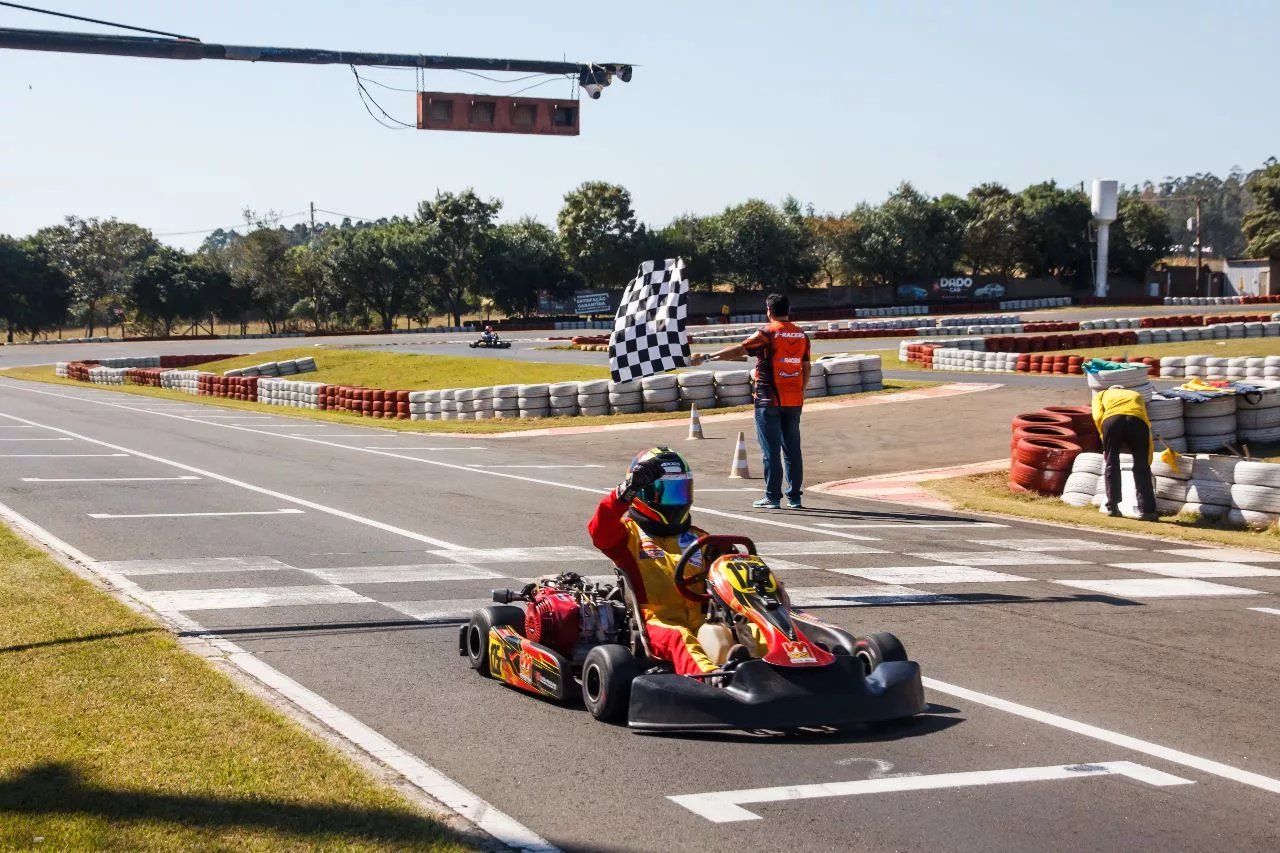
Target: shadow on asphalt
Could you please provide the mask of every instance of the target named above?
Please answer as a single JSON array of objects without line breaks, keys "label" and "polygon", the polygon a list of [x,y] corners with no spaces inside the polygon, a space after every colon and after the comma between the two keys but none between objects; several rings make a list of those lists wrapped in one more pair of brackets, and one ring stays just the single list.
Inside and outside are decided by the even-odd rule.
[{"label": "shadow on asphalt", "polygon": [[[824,596],[831,600],[845,603],[812,605],[800,609],[813,610],[851,606],[887,607],[939,607],[961,605],[1008,604],[1041,604],[1094,603],[1125,607],[1132,606],[1146,606],[1143,602],[1112,596],[1096,594],[1033,597],[1007,594],[983,593],[947,593],[924,599],[914,599],[910,596],[884,596],[881,600],[874,596]],[[803,587],[796,587],[794,591],[803,591]]]},{"label": "shadow on asphalt", "polygon": [[799,509],[791,509],[780,512],[788,516],[811,516],[821,518],[863,521],[900,522],[906,527],[913,522],[924,524],[945,522],[983,524],[987,520],[950,514],[914,512],[881,512],[845,509],[833,509],[810,507]]},{"label": "shadow on asphalt", "polygon": [[468,840],[424,816],[405,810],[359,808],[339,804],[315,805],[268,799],[253,800],[111,787],[85,781],[77,767],[66,763],[45,763],[10,775],[0,783],[0,814],[73,815],[103,818],[115,824],[136,821],[164,822],[198,829],[219,830],[246,829],[271,831],[328,844],[359,840],[395,848],[431,849],[431,842],[448,840],[467,845]]},{"label": "shadow on asphalt", "polygon": [[7,653],[21,652],[48,647],[106,640],[141,634],[163,632],[161,628],[137,628],[123,631],[65,637],[37,642],[4,647],[0,647],[0,654]]},{"label": "shadow on asphalt", "polygon": [[793,746],[799,744],[811,744],[821,746],[836,744],[875,743],[895,741],[937,733],[960,724],[964,719],[944,714],[959,713],[958,709],[930,704],[924,713],[908,719],[832,729],[803,730],[798,732],[727,731],[691,732],[636,732],[642,736],[670,740]]}]

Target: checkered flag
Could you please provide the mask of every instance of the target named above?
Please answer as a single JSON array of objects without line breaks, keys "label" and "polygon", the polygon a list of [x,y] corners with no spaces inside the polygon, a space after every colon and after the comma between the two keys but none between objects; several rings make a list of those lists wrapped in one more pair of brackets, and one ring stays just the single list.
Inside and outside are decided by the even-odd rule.
[{"label": "checkered flag", "polygon": [[687,302],[688,282],[683,276],[684,262],[678,258],[661,261],[647,261],[641,264],[636,277],[626,288],[616,315],[610,346],[610,364],[613,381],[622,382],[686,366],[689,359],[689,348],[684,328],[688,310]]}]

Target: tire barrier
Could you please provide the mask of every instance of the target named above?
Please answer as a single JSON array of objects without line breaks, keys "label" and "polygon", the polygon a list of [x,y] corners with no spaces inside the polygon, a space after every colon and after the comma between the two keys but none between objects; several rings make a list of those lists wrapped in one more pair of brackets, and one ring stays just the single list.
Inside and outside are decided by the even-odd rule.
[{"label": "tire barrier", "polygon": [[197,378],[197,391],[198,395],[220,397],[236,400],[257,402],[258,398],[258,377],[225,377],[210,373],[200,373]]},{"label": "tire barrier", "polygon": [[265,362],[255,366],[224,371],[224,376],[257,376],[275,378],[317,371],[316,363],[313,357],[305,357],[300,359],[278,362]]},{"label": "tire barrier", "polygon": [[[1197,454],[1177,456],[1177,469],[1157,458],[1152,464],[1158,512],[1163,515],[1193,514],[1237,527],[1268,528],[1280,520],[1280,464],[1242,459],[1237,457]],[[1085,453],[1076,457],[1062,495],[1063,502],[1080,507],[1092,504],[1101,507],[1106,503],[1102,455]],[[1132,456],[1120,455],[1122,491],[1119,509],[1126,517],[1137,517],[1136,495],[1132,477]]]},{"label": "tire barrier", "polygon": [[1053,496],[1062,495],[1076,457],[1082,453],[1084,444],[1095,429],[1090,415],[1087,431],[1077,432],[1075,426],[1080,414],[1075,408],[1055,407],[1054,409],[1016,415],[1011,422],[1011,460],[1009,491],[1016,493],[1032,493]]},{"label": "tire barrier", "polygon": [[1164,305],[1214,305],[1275,303],[1280,302],[1280,295],[1269,295],[1265,296],[1201,297],[1164,297]]},{"label": "tire barrier", "polygon": [[320,383],[295,381],[280,379],[260,378],[257,385],[258,401],[264,404],[316,410],[324,409],[327,385]]}]

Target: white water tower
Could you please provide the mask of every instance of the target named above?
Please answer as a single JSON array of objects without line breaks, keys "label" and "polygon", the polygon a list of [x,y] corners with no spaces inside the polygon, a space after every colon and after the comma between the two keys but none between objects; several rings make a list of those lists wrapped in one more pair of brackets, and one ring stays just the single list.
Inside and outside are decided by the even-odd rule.
[{"label": "white water tower", "polygon": [[1117,219],[1118,182],[1114,180],[1099,180],[1095,179],[1092,184],[1092,197],[1091,204],[1092,214],[1097,226],[1097,259],[1095,279],[1095,296],[1104,298],[1107,294],[1107,276],[1109,249],[1109,225]]}]

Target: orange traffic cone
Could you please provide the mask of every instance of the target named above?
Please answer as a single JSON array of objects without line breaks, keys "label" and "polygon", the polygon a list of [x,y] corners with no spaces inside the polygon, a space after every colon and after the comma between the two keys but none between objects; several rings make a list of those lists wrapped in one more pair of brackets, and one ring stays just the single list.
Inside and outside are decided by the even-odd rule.
[{"label": "orange traffic cone", "polygon": [[691,417],[689,431],[687,440],[701,439],[705,438],[696,404],[695,402],[691,408]]},{"label": "orange traffic cone", "polygon": [[745,433],[740,431],[738,435],[730,471],[728,476],[732,479],[749,479],[750,477],[746,453]]}]

